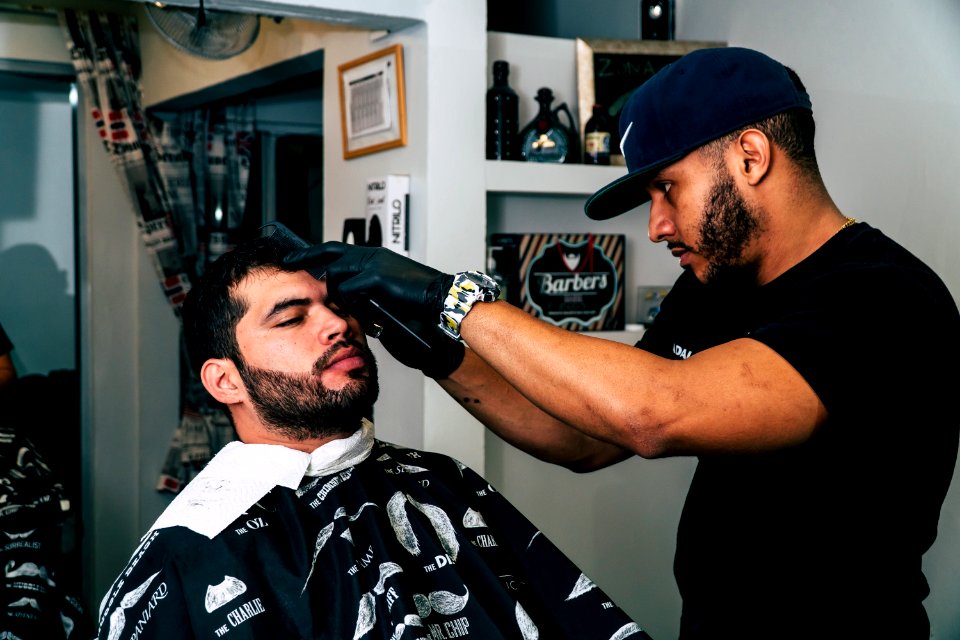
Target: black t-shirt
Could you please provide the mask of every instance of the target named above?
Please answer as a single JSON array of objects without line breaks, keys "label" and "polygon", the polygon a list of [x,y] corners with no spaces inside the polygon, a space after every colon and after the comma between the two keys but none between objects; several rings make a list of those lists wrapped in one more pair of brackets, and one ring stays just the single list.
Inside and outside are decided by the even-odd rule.
[{"label": "black t-shirt", "polygon": [[872,629],[883,637],[928,637],[928,622],[921,602],[930,592],[921,570],[921,556],[935,540],[938,517],[956,462],[960,421],[951,379],[941,373],[960,357],[960,314],[946,286],[926,265],[879,231],[862,222],[838,234],[808,258],[765,286],[733,292],[702,285],[689,271],[680,277],[638,347],[667,357],[682,358],[743,336],[763,342],[784,357],[809,383],[828,410],[828,420],[809,441],[789,449],[754,455],[701,456],[686,500],[678,532],[675,573],[684,604],[682,637],[830,637],[851,629],[862,637]]}]

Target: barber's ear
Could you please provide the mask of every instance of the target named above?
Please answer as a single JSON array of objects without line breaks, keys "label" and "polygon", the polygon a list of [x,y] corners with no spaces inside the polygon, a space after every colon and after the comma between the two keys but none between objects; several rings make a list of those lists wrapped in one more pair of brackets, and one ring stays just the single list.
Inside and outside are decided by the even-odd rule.
[{"label": "barber's ear", "polygon": [[770,142],[766,135],[755,129],[749,129],[741,133],[735,146],[738,159],[738,167],[741,175],[749,185],[754,186],[760,183],[769,171],[771,159],[771,147]]},{"label": "barber's ear", "polygon": [[201,368],[200,377],[202,384],[215,400],[226,405],[235,404],[242,401],[247,394],[235,364],[228,358],[218,358],[216,359],[208,359]]}]

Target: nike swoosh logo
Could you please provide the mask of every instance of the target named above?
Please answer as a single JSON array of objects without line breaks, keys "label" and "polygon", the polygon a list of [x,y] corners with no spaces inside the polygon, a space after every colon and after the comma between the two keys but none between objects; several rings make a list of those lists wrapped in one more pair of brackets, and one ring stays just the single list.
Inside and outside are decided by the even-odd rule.
[{"label": "nike swoosh logo", "polygon": [[625,143],[632,128],[633,122],[631,121],[628,126],[621,138],[620,145],[621,154],[626,158],[626,154],[624,149]]}]

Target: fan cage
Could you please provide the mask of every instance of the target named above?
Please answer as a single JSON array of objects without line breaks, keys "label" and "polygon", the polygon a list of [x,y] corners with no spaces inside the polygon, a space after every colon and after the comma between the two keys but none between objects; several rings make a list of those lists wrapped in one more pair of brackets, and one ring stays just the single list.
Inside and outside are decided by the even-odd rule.
[{"label": "fan cage", "polygon": [[[190,9],[146,4],[147,14],[154,27],[175,47],[189,54],[208,59],[220,60],[236,56],[250,48],[259,35],[260,19],[258,15],[227,12],[205,9]],[[201,14],[204,20],[201,25]]]}]

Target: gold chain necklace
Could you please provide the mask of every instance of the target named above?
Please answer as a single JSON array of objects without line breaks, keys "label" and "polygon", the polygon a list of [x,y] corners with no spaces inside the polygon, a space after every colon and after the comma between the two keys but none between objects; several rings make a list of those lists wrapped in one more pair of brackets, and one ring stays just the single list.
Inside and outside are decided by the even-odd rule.
[{"label": "gold chain necklace", "polygon": [[850,217],[846,217],[846,219],[842,226],[836,231],[834,235],[840,232],[856,223],[858,221],[854,218]]}]

